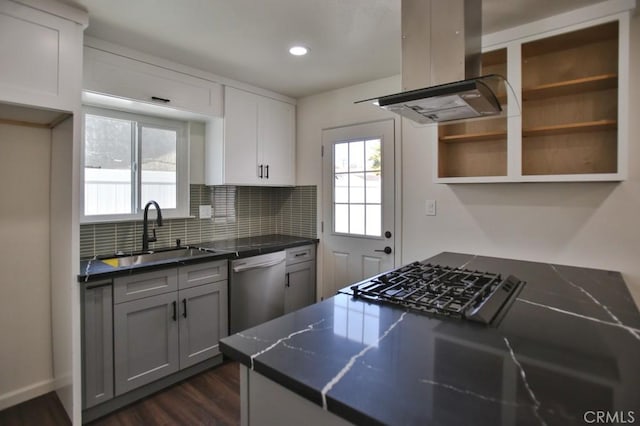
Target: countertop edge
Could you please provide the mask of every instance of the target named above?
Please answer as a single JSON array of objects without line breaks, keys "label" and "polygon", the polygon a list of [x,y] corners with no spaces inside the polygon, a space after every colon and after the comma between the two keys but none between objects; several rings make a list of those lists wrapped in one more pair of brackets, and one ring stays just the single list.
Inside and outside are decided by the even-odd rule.
[{"label": "countertop edge", "polygon": [[[315,404],[321,409],[323,409],[322,393],[307,385],[284,374],[279,372],[275,369],[269,367],[258,360],[254,359],[252,368],[251,357],[228,345],[221,338],[220,345],[220,349],[224,356],[238,362],[254,372],[259,374],[293,392],[299,396]],[[380,421],[337,400],[326,394],[327,407],[327,411],[355,424],[384,425]]]},{"label": "countertop edge", "polygon": [[[274,243],[273,245],[261,247],[251,248],[235,251],[224,251],[214,252],[191,258],[170,259],[147,264],[102,271],[94,273],[86,273],[92,262],[100,262],[100,259],[93,259],[81,261],[81,267],[83,262],[87,262],[87,267],[84,268],[85,272],[80,272],[77,276],[77,281],[81,283],[85,283],[139,273],[162,269],[172,266],[177,266],[195,264],[224,259],[229,260],[237,259],[276,252],[290,248],[319,243],[319,238],[311,238],[297,237],[303,239],[299,241]],[[204,244],[209,242],[186,245],[185,247],[199,248]]]}]

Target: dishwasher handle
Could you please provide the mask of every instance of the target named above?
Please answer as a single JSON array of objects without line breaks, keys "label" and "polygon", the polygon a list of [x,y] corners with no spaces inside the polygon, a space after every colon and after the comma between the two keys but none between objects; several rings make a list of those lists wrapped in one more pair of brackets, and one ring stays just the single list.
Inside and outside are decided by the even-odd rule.
[{"label": "dishwasher handle", "polygon": [[239,265],[233,267],[233,272],[237,273],[259,268],[265,268],[277,265],[284,262],[287,259],[283,258],[281,259],[271,260],[263,262],[249,263]]}]

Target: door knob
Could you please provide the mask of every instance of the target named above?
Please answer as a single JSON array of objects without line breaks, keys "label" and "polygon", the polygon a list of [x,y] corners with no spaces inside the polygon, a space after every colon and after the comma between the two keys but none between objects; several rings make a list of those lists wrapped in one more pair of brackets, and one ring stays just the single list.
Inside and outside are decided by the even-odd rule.
[{"label": "door knob", "polygon": [[386,231],[384,235],[385,235],[386,238],[391,238],[392,234],[390,231]]},{"label": "door knob", "polygon": [[392,252],[392,251],[391,247],[387,246],[382,250],[373,250],[376,252],[384,252],[386,254],[391,254]]}]

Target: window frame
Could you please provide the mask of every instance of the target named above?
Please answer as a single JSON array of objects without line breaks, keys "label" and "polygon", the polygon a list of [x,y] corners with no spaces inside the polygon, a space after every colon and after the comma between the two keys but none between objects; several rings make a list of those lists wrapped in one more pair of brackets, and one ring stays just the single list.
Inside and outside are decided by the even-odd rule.
[{"label": "window frame", "polygon": [[81,224],[110,222],[134,221],[143,219],[143,206],[135,205],[135,213],[95,215],[85,215],[85,123],[87,114],[132,121],[136,123],[132,132],[136,136],[132,142],[132,148],[136,164],[135,179],[132,183],[132,190],[141,191],[141,172],[139,168],[140,157],[141,153],[139,139],[142,127],[146,126],[150,127],[176,131],[176,208],[164,208],[161,204],[163,218],[190,218],[189,179],[190,174],[189,165],[189,147],[190,143],[188,122],[129,112],[85,105],[82,109],[81,132],[80,173],[79,216]]},{"label": "window frame", "polygon": [[[366,147],[366,142],[372,140],[380,140],[380,166],[378,170],[366,170],[366,165],[362,171],[354,172],[348,171],[338,173],[349,176],[352,174],[361,174],[365,175],[372,172],[379,172],[381,177],[381,190],[379,203],[366,203],[366,188],[365,191],[365,201],[362,203],[351,203],[349,194],[349,202],[345,203],[336,203],[335,182],[332,178],[331,199],[332,207],[331,209],[332,221],[330,233],[335,236],[361,238],[375,240],[384,240],[385,238],[382,229],[384,222],[384,193],[382,185],[382,176],[384,167],[384,159],[382,155],[384,139],[382,135],[366,136],[342,139],[331,144],[331,171],[333,179],[336,175],[335,166],[335,149],[337,144],[350,144],[354,142],[364,142]],[[361,205],[365,208],[365,233],[363,234],[348,232],[342,232],[336,231],[336,218],[335,207],[337,204],[346,205],[350,207],[352,204]],[[376,235],[366,234],[366,205],[380,205],[380,235]]]}]

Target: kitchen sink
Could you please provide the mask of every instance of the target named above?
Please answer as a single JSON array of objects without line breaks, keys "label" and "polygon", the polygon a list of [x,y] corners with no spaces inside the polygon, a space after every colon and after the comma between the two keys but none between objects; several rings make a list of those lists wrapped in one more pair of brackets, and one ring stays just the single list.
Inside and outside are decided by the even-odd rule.
[{"label": "kitchen sink", "polygon": [[195,248],[177,248],[175,249],[144,253],[126,256],[121,256],[104,259],[101,259],[102,262],[114,267],[123,267],[137,265],[167,260],[179,260],[183,259],[209,255],[213,253],[213,251],[202,251]]}]

